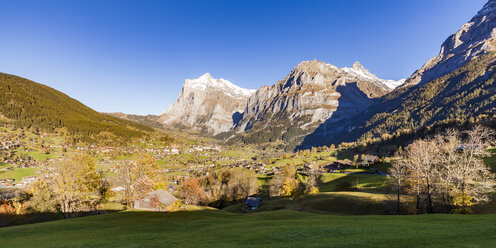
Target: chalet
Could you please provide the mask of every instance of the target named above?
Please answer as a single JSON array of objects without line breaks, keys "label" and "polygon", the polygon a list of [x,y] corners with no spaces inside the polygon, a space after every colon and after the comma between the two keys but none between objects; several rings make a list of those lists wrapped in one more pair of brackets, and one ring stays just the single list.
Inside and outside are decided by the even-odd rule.
[{"label": "chalet", "polygon": [[178,201],[178,199],[168,192],[164,190],[161,189],[154,191],[147,194],[134,201],[134,208],[136,209],[152,211],[163,212],[167,212],[174,203]]},{"label": "chalet", "polygon": [[261,202],[261,199],[256,197],[248,197],[245,204],[245,208],[247,208],[251,210],[255,210],[256,209],[260,206]]},{"label": "chalet", "polygon": [[325,166],[323,166],[323,170],[326,172],[330,172],[332,173],[336,171],[337,170],[345,169],[351,167],[352,165],[353,164],[347,161],[342,160],[338,160],[336,161],[335,161],[331,164],[329,164]]},{"label": "chalet", "polygon": [[368,165],[373,164],[379,162],[380,158],[378,156],[372,155],[368,154],[370,155],[364,155],[362,158],[362,162],[366,163]]}]

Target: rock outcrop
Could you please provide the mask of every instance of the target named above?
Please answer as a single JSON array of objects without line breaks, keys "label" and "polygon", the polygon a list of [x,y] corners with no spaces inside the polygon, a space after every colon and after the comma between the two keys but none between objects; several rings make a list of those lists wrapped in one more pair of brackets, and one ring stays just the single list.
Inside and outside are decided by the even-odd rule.
[{"label": "rock outcrop", "polygon": [[167,126],[190,128],[210,133],[215,135],[219,133],[228,131],[233,127],[234,122],[238,120],[246,105],[247,99],[256,91],[241,88],[224,79],[215,79],[208,73],[197,79],[189,79],[185,80],[183,87],[177,100],[170,106],[168,110],[161,114],[158,121]]}]

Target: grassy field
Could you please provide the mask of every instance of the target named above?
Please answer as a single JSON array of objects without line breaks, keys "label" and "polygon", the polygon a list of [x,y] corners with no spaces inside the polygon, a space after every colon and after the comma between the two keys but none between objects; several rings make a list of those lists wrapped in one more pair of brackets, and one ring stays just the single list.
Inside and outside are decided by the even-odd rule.
[{"label": "grassy field", "polygon": [[296,157],[284,158],[279,158],[273,161],[272,165],[271,166],[279,167],[284,166],[289,164],[296,165],[302,165],[308,163],[314,163],[320,165],[324,165],[329,164],[335,161],[336,161],[335,154],[334,150],[331,152],[325,152],[311,153],[304,156]]},{"label": "grassy field", "polygon": [[45,161],[49,159],[52,159],[57,157],[57,155],[53,153],[48,154],[42,153],[38,151],[25,151],[21,149],[18,149],[17,152],[19,154],[25,154],[33,158],[34,160],[39,161]]},{"label": "grassy field", "polygon": [[405,216],[348,216],[326,215],[289,211],[280,211],[249,214],[236,214],[213,210],[167,213],[123,212],[98,216],[11,227],[0,229],[0,246],[5,247],[159,247],[493,247],[496,242],[495,215],[427,215]]},{"label": "grassy field", "polygon": [[321,192],[327,192],[342,191],[344,186],[352,186],[361,191],[368,191],[377,192],[382,190],[386,185],[386,176],[379,175],[361,174],[332,173],[322,174],[320,189]]},{"label": "grassy field", "polygon": [[26,177],[35,176],[36,174],[36,168],[17,168],[13,170],[9,170],[0,172],[0,179],[5,179],[12,178],[18,181],[22,180],[22,178]]}]

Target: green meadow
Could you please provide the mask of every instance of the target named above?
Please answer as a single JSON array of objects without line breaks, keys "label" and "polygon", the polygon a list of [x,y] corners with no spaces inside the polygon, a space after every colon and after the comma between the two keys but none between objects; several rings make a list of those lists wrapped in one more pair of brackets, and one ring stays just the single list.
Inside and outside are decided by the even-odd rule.
[{"label": "green meadow", "polygon": [[98,216],[11,227],[0,229],[0,247],[49,247],[53,248],[60,247],[493,247],[496,243],[496,215],[424,215],[402,216],[356,216],[328,215],[285,210],[247,214],[230,213],[218,210],[203,209],[203,210],[166,213],[138,212],[122,212]]},{"label": "green meadow", "polygon": [[18,181],[22,180],[24,177],[28,177],[35,176],[36,174],[36,168],[17,168],[13,170],[0,171],[0,179],[5,179],[12,178]]}]

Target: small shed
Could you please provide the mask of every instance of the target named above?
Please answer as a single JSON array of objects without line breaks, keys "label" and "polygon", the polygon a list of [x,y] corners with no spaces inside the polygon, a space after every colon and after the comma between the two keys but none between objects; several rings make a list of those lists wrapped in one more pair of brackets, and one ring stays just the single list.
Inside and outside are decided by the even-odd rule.
[{"label": "small shed", "polygon": [[178,199],[168,192],[162,189],[157,190],[147,194],[134,201],[134,208],[136,209],[152,211],[163,212],[167,212],[171,205],[175,203]]},{"label": "small shed", "polygon": [[256,197],[248,197],[245,204],[245,207],[250,209],[253,210],[257,209],[260,205],[261,203],[261,199]]}]

